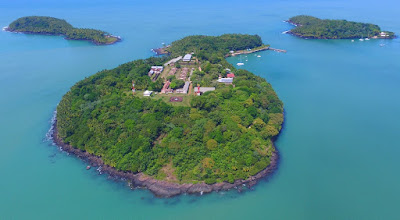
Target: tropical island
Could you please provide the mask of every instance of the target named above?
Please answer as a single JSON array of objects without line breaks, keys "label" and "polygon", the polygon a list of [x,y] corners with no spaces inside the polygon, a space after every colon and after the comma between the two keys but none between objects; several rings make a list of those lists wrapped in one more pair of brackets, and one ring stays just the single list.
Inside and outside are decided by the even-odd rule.
[{"label": "tropical island", "polygon": [[125,63],[114,69],[101,71],[77,83],[64,95],[57,108],[53,137],[58,146],[89,162],[91,166],[97,166],[100,171],[128,181],[131,186],[148,188],[157,196],[169,197],[184,193],[203,193],[253,185],[260,179],[271,173],[277,165],[278,155],[274,142],[281,130],[284,119],[283,104],[269,83],[264,79],[245,70],[237,69],[225,60],[224,56],[231,51],[244,50],[250,48],[257,48],[263,45],[261,38],[256,35],[226,34],[219,36],[190,36],[174,42],[167,48],[169,56],[153,57]]},{"label": "tropical island", "polygon": [[12,22],[5,30],[7,31],[20,33],[35,34],[51,35],[62,36],[69,40],[83,40],[90,41],[98,45],[107,45],[115,43],[121,39],[106,32],[99,30],[84,28],[76,28],[64,20],[56,18],[43,16],[26,16],[18,19]]},{"label": "tropical island", "polygon": [[366,38],[379,39],[391,39],[395,38],[395,33],[388,31],[382,31],[380,27],[377,25],[365,23],[348,21],[344,20],[339,20],[321,19],[311,16],[301,15],[290,18],[287,22],[297,26],[286,33],[292,34],[299,37],[311,39],[356,39],[360,38],[362,39]]}]

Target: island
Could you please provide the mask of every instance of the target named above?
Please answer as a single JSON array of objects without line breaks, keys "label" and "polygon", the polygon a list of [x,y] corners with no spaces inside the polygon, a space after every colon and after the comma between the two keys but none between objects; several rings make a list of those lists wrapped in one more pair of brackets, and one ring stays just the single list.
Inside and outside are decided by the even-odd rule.
[{"label": "island", "polygon": [[301,15],[290,18],[287,22],[296,26],[296,27],[286,33],[288,33],[300,37],[310,39],[358,39],[358,38],[362,39],[366,38],[367,40],[371,38],[376,39],[391,39],[395,38],[395,33],[388,31],[382,31],[380,27],[376,25],[372,24],[342,20],[321,19],[311,16],[304,15]]},{"label": "island", "polygon": [[4,30],[12,32],[32,34],[54,35],[59,36],[65,36],[66,39],[71,40],[83,40],[90,41],[98,45],[107,45],[115,43],[121,40],[120,37],[114,36],[106,32],[99,30],[84,28],[76,28],[64,20],[56,18],[43,16],[26,16],[18,19],[14,21],[7,27]]},{"label": "island", "polygon": [[56,118],[52,135],[56,144],[66,151],[83,159],[103,173],[127,181],[132,188],[147,188],[157,196],[169,197],[185,193],[196,193],[200,194],[246,186],[251,187],[258,181],[274,171],[278,162],[278,153],[274,143],[282,128],[284,117],[284,107],[271,85],[263,78],[243,69],[237,69],[225,59],[225,55],[231,51],[238,51],[250,48],[259,48],[264,44],[258,35],[226,34],[219,36],[189,36],[174,42],[167,49],[169,55],[137,60],[123,64],[114,69],[101,71],[75,84],[63,97],[57,107]]}]

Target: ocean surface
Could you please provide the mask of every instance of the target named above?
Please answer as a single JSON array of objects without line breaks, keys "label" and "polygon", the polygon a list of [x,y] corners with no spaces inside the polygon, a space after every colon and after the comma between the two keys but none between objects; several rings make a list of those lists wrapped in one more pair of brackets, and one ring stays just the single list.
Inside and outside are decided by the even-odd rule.
[{"label": "ocean surface", "polygon": [[[355,0],[209,1],[101,1],[77,0],[55,1],[46,0],[30,1],[24,0],[8,1],[0,0],[0,26],[6,26],[18,17],[32,15],[43,15],[63,18],[75,26],[101,29],[122,37],[124,41],[110,46],[96,46],[86,42],[65,40],[61,37],[29,35],[0,32],[0,219],[240,219],[398,219],[400,199],[400,140],[400,39],[360,41],[340,40],[305,40],[281,33],[292,27],[282,21],[297,14],[307,14],[324,18],[340,18],[377,24],[400,35],[399,0],[367,1]],[[154,55],[150,50],[188,35],[198,34],[217,35],[226,33],[240,33],[259,34],[265,42],[276,48],[287,49],[287,53],[266,51],[253,55],[232,58],[228,61],[235,65],[240,59],[245,63],[244,68],[267,79],[272,85],[285,105],[286,119],[282,133],[276,144],[281,156],[279,168],[274,175],[242,193],[234,191],[214,193],[201,196],[185,195],[169,199],[156,198],[146,190],[131,190],[122,182],[111,180],[105,175],[98,175],[95,169],[87,170],[84,162],[59,150],[46,137],[55,108],[62,97],[76,82],[101,70],[115,67],[125,62]]]}]

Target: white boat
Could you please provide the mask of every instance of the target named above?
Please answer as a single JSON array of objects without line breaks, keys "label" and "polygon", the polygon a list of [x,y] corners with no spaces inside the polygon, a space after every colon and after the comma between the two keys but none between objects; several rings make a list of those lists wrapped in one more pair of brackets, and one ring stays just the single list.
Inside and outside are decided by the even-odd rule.
[{"label": "white boat", "polygon": [[7,31],[5,30],[9,27],[6,26],[2,28],[3,31]]},{"label": "white boat", "polygon": [[359,41],[364,41],[364,39],[359,39]]},{"label": "white boat", "polygon": [[290,31],[285,31],[283,32],[282,33],[282,34],[286,34]]},{"label": "white boat", "polygon": [[354,42],[354,40],[351,40],[351,42]]},{"label": "white boat", "polygon": [[262,56],[260,55],[256,56],[259,58]]},{"label": "white boat", "polygon": [[244,64],[242,60],[242,56],[240,56],[240,62],[237,63],[237,66],[243,66]]},{"label": "white boat", "polygon": [[371,40],[369,38],[365,38],[366,42],[367,41]]},{"label": "white boat", "polygon": [[385,44],[380,44],[381,47],[385,46]]}]

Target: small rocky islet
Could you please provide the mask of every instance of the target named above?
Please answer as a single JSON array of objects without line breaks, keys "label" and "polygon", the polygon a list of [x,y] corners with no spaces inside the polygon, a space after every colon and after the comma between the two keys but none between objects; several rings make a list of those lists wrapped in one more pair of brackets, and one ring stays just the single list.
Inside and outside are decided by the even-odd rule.
[{"label": "small rocky islet", "polygon": [[121,38],[117,36],[114,36],[104,31],[86,28],[76,28],[64,20],[52,17],[42,16],[28,16],[19,18],[11,23],[8,27],[4,28],[4,30],[17,33],[36,34],[48,35],[63,36],[69,40],[83,40],[92,42],[97,45],[107,45],[115,43],[121,40]]}]

